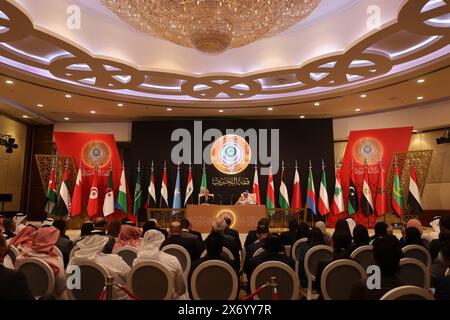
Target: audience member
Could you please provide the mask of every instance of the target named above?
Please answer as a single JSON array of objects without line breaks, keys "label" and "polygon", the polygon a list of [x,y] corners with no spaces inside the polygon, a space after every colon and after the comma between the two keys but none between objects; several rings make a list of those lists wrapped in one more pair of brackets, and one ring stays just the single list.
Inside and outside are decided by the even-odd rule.
[{"label": "audience member", "polygon": [[419,245],[424,246],[424,243],[422,239],[420,231],[417,228],[413,227],[408,227],[405,232],[405,236],[400,240],[402,245],[402,246],[413,245]]},{"label": "audience member", "polygon": [[[438,300],[450,300],[450,275],[439,278],[436,282],[435,289],[435,298]],[[440,255],[442,256],[442,260],[447,269],[450,268],[450,238],[443,242],[441,248]]]},{"label": "audience member", "polygon": [[67,226],[66,220],[62,219],[58,219],[60,220],[55,220],[53,224],[54,227],[59,230],[59,237],[55,245],[60,250],[63,255],[64,264],[65,268],[68,265],[70,253],[73,247],[73,243],[70,239],[66,234],[66,230]]},{"label": "audience member", "polygon": [[244,261],[243,269],[246,274],[250,273],[249,272],[249,263],[255,252],[259,249],[263,247],[265,240],[269,235],[270,231],[268,225],[263,224],[259,226],[258,227],[257,232],[257,236],[258,240],[248,246],[246,251],[246,255]]},{"label": "audience member", "polygon": [[156,219],[150,219],[150,220],[144,223],[143,228],[142,234],[144,235],[148,230],[157,230],[161,232],[165,237],[166,239],[169,235],[169,234],[166,229],[160,228]]},{"label": "audience member", "polygon": [[28,225],[19,232],[17,234],[14,238],[11,239],[10,244],[11,245],[15,247],[16,247],[19,252],[20,253],[24,252],[25,248],[27,248],[31,247],[32,243],[32,238],[33,234],[37,231],[36,227],[32,225]]},{"label": "audience member", "polygon": [[316,221],[315,227],[316,227],[320,229],[324,236],[324,240],[326,245],[331,245],[331,235],[327,232],[326,225],[323,221],[318,221],[317,223]]},{"label": "audience member", "polygon": [[374,241],[377,239],[388,235],[388,225],[384,222],[377,222],[374,227],[374,235],[370,237],[370,244],[373,245]]},{"label": "audience member", "polygon": [[14,219],[16,227],[16,231],[17,233],[19,232],[26,227],[27,221],[27,215],[24,213],[18,213],[14,216],[13,220]]},{"label": "audience member", "polygon": [[120,232],[118,238],[115,242],[112,252],[115,253],[122,247],[127,246],[138,248],[141,246],[141,232],[138,227],[126,224],[122,224],[120,228]]},{"label": "audience member", "polygon": [[3,233],[2,233],[6,240],[8,240],[14,237],[15,237],[16,225],[14,219],[10,218],[4,218],[3,223],[3,229],[4,229]]},{"label": "audience member", "polygon": [[106,253],[112,253],[113,248],[115,244],[115,239],[112,235],[107,235],[106,232],[108,228],[108,223],[105,218],[100,217],[95,219],[94,224],[94,228],[90,233],[91,235],[94,234],[100,235],[105,237],[109,240],[108,241],[104,249],[105,254]]},{"label": "audience member", "polygon": [[246,248],[251,244],[258,240],[257,235],[257,230],[260,225],[265,225],[269,226],[269,220],[265,218],[263,218],[258,221],[258,222],[255,230],[250,230],[247,235],[246,239],[244,243],[244,247]]},{"label": "audience member", "polygon": [[341,219],[337,221],[335,225],[335,232],[338,231],[343,231],[347,232],[351,235],[352,233],[350,229],[350,227],[348,223],[345,219]]},{"label": "audience member", "polygon": [[121,228],[122,222],[117,219],[113,219],[109,222],[107,230],[107,235],[112,237],[116,239],[118,238],[121,230]]},{"label": "audience member", "polygon": [[242,246],[240,238],[238,231],[235,230],[231,228],[232,221],[230,217],[226,216],[224,219],[226,223],[226,225],[225,234],[231,236],[237,241],[239,248],[240,252],[242,250]]},{"label": "audience member", "polygon": [[307,223],[303,222],[300,222],[297,227],[297,240],[309,237],[310,229]]},{"label": "audience member", "polygon": [[288,222],[288,231],[283,232],[280,234],[280,238],[282,242],[282,245],[288,245],[292,246],[295,242],[297,239],[297,219],[290,219]]},{"label": "audience member", "polygon": [[441,235],[443,235],[450,232],[450,215],[448,215],[440,217],[439,222],[439,238],[431,241],[429,248],[429,250],[431,257],[433,261],[437,258],[439,253],[445,242],[445,239],[442,239]]},{"label": "audience member", "polygon": [[360,224],[357,224],[353,230],[353,243],[351,249],[352,252],[358,248],[365,245],[369,245],[370,240],[368,230],[364,225]]},{"label": "audience member", "polygon": [[315,246],[320,245],[325,245],[324,236],[322,232],[319,228],[313,227],[309,232],[307,244],[301,247],[298,252],[298,271],[300,283],[303,288],[307,288],[308,283],[305,269],[304,265],[305,257],[308,251]]},{"label": "audience member", "polygon": [[199,239],[197,237],[193,238],[184,237],[181,235],[182,231],[181,223],[178,221],[173,221],[170,225],[170,235],[165,240],[162,244],[162,248],[163,247],[170,244],[176,244],[181,246],[185,248],[188,252],[192,261],[197,260],[200,256],[201,252],[203,248],[201,247]]},{"label": "audience member", "polygon": [[225,230],[227,226],[225,221],[223,218],[219,218],[215,220],[214,220],[212,224],[212,231],[220,234],[224,236],[224,242],[223,247],[224,247],[230,250],[234,258],[235,264],[236,264],[236,268],[240,268],[240,262],[239,247],[237,242],[234,237],[225,234]]},{"label": "audience member", "polygon": [[185,218],[184,218],[180,220],[180,221],[183,232],[184,233],[191,234],[195,236],[201,241],[203,241],[203,239],[201,233],[197,231],[192,230],[192,226],[189,220]]}]

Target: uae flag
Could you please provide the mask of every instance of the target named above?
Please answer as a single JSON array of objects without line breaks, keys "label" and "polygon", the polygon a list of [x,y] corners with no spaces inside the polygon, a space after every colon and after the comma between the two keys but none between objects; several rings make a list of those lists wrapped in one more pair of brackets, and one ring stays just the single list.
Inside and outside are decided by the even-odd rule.
[{"label": "uae flag", "polygon": [[126,166],[122,165],[122,169],[118,194],[117,199],[117,201],[118,209],[122,211],[127,215],[128,214],[127,195],[127,185],[125,173],[125,167]]},{"label": "uae flag", "polygon": [[160,209],[161,208],[168,208],[168,197],[167,180],[167,176],[166,165],[164,164],[163,174],[161,186]]},{"label": "uae flag", "polygon": [[189,168],[187,184],[186,188],[184,206],[185,206],[188,204],[192,204],[193,202],[193,197],[192,199],[193,192],[194,186],[193,188],[192,170],[191,166],[189,166]]},{"label": "uae flag", "polygon": [[298,209],[302,208],[301,189],[300,184],[300,180],[299,176],[297,163],[296,162],[295,169],[294,180],[293,185],[293,189],[291,205],[292,208]]},{"label": "uae flag", "polygon": [[133,215],[138,215],[142,207],[142,195],[141,180],[141,176],[140,161],[138,164],[136,180],[135,188],[134,193],[133,212]]},{"label": "uae flag", "polygon": [[71,212],[71,216],[74,217],[81,214],[83,209],[82,192],[82,175],[81,162],[78,170],[74,192],[72,198],[70,212]]},{"label": "uae flag", "polygon": [[404,213],[403,199],[399,174],[399,171],[396,159],[394,161],[394,174],[392,190],[391,204],[394,212],[399,216],[402,216]]},{"label": "uae flag", "polygon": [[366,216],[370,216],[374,211],[372,196],[371,190],[369,184],[369,178],[367,164],[366,164],[364,168],[364,177],[363,181],[362,192],[361,203],[362,211]]},{"label": "uae flag", "polygon": [[255,194],[256,200],[256,205],[260,205],[261,203],[260,192],[259,187],[259,183],[257,166],[255,164],[254,178],[253,182],[253,186],[252,193]]},{"label": "uae flag", "polygon": [[113,180],[113,174],[112,165],[110,168],[107,187],[104,200],[103,207],[103,214],[105,217],[109,215],[114,213],[115,210],[114,205],[114,201]]},{"label": "uae flag", "polygon": [[329,201],[327,189],[327,183],[326,178],[325,167],[323,161],[322,162],[322,167],[321,180],[319,192],[318,210],[319,212],[322,216],[328,214],[330,210],[329,207]]},{"label": "uae flag", "polygon": [[345,211],[345,209],[343,195],[341,184],[341,170],[339,166],[336,171],[335,188],[332,209],[333,207],[333,212],[335,215],[340,214]]},{"label": "uae flag", "polygon": [[50,173],[50,176],[47,191],[47,196],[46,194],[47,200],[45,211],[49,214],[53,214],[55,210],[57,201],[57,194],[55,176],[55,170],[53,166]]},{"label": "uae flag", "polygon": [[418,186],[418,182],[414,165],[411,161],[410,168],[410,174],[409,189],[407,202],[410,209],[410,213],[414,213],[412,214],[417,215],[419,214],[423,211],[420,194]]},{"label": "uae flag", "polygon": [[[267,185],[266,200],[266,208],[271,209],[275,208],[275,200],[274,189],[273,176],[272,167],[270,167],[269,170],[268,181]],[[275,212],[276,211],[272,210],[268,213],[270,214],[274,214]]]},{"label": "uae flag", "polygon": [[64,217],[68,216],[69,212],[70,212],[71,202],[68,186],[68,169],[66,166],[64,172],[63,176],[63,180],[60,187],[59,195],[56,209],[55,214],[59,216]]},{"label": "uae flag", "polygon": [[200,191],[200,195],[203,195],[205,191],[207,188],[207,183],[206,168],[207,167],[203,166],[202,176],[201,180]]},{"label": "uae flag", "polygon": [[281,178],[280,182],[279,197],[279,207],[282,208],[289,208],[289,198],[287,189],[286,185],[284,181],[284,174],[285,170],[284,163],[282,163]]},{"label": "uae flag", "polygon": [[154,169],[153,162],[152,163],[148,191],[148,196],[146,204],[146,208],[155,208],[156,206],[156,198],[154,173]]},{"label": "uae flag", "polygon": [[98,213],[98,170],[96,169],[93,177],[92,184],[90,190],[88,203],[87,208],[87,212],[90,218],[91,217],[96,216]]},{"label": "uae flag", "polygon": [[377,189],[376,202],[375,206],[376,212],[378,216],[381,216],[387,213],[387,198],[386,191],[385,174],[383,164],[380,160],[379,171],[378,184]]},{"label": "uae flag", "polygon": [[314,215],[317,215],[316,198],[314,182],[311,163],[310,162],[309,171],[307,184],[306,203],[308,208],[310,208]]},{"label": "uae flag", "polygon": [[347,209],[348,214],[351,215],[359,211],[359,206],[358,195],[356,189],[355,176],[353,164],[352,162],[351,168],[350,181],[348,194]]}]

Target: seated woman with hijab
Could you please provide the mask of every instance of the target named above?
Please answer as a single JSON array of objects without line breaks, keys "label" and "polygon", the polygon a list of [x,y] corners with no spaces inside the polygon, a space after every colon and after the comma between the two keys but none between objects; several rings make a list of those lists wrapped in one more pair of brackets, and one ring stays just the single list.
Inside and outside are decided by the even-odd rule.
[{"label": "seated woman with hijab", "polygon": [[141,238],[140,240],[141,232],[138,227],[132,225],[124,224],[120,227],[120,232],[117,240],[113,248],[113,253],[116,253],[118,249],[124,246],[131,246],[136,248],[140,248],[141,244]]},{"label": "seated woman with hijab", "polygon": [[357,224],[353,230],[353,243],[351,247],[352,252],[358,248],[365,245],[369,245],[370,240],[368,230],[364,225],[360,224]]},{"label": "seated woman with hijab", "polygon": [[316,221],[315,227],[319,228],[323,234],[325,243],[326,245],[330,245],[331,243],[331,237],[330,233],[327,232],[326,225],[323,221],[318,221],[317,223]]},{"label": "seated woman with hijab", "polygon": [[182,268],[177,258],[160,250],[161,245],[165,239],[164,235],[159,231],[153,229],[146,232],[143,239],[143,244],[136,258],[133,263],[133,265],[145,261],[155,261],[160,263],[168,269],[170,273],[172,273],[174,281],[174,291],[172,295],[172,299],[177,300],[189,300]]},{"label": "seated woman with hijab", "polygon": [[46,227],[42,227],[31,234],[31,246],[22,246],[23,250],[20,255],[16,259],[16,263],[17,263],[31,257],[38,258],[44,261],[49,265],[53,272],[55,277],[55,287],[52,295],[57,299],[67,299],[66,288],[66,278],[63,259],[57,252],[55,249],[55,245],[59,237],[59,230],[52,226],[48,226]]},{"label": "seated woman with hijab", "polygon": [[306,273],[304,265],[304,261],[308,250],[315,246],[320,245],[325,245],[324,235],[320,229],[315,227],[310,230],[308,237],[308,241],[307,244],[301,247],[299,251],[299,259],[298,261],[299,265],[298,270],[300,282],[303,288],[307,288],[308,282]]},{"label": "seated woman with hijab", "polygon": [[424,246],[424,243],[422,239],[423,229],[421,222],[417,219],[411,219],[407,222],[405,230],[402,227],[402,237],[400,240],[402,247],[405,246],[412,244],[416,244],[419,245]]}]

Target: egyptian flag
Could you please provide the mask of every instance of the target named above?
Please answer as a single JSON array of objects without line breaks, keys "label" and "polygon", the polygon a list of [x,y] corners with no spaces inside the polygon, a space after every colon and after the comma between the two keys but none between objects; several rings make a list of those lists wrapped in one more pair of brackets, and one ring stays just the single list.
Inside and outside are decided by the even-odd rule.
[{"label": "egyptian flag", "polygon": [[59,216],[65,217],[69,215],[71,205],[71,201],[68,186],[68,169],[66,166],[64,172],[63,176],[63,180],[60,187],[59,196],[56,208],[55,214]]},{"label": "egyptian flag", "polygon": [[345,209],[343,195],[341,184],[341,170],[339,166],[336,171],[335,188],[332,207],[333,208],[333,212],[335,215],[340,214],[345,211]]},{"label": "egyptian flag", "polygon": [[89,216],[89,217],[93,217],[97,215],[98,213],[98,170],[95,170],[90,190],[88,203],[87,208],[87,212]]},{"label": "egyptian flag", "polygon": [[82,175],[81,162],[78,170],[74,192],[72,198],[70,211],[71,213],[71,217],[74,217],[82,213],[83,208],[82,193]]},{"label": "egyptian flag", "polygon": [[166,165],[164,164],[163,174],[161,186],[160,209],[161,208],[168,208],[168,197],[167,180],[167,176]]},{"label": "egyptian flag", "polygon": [[103,207],[103,214],[105,217],[109,215],[114,213],[115,210],[114,205],[114,201],[113,180],[113,171],[111,166],[109,173],[108,182],[108,183],[104,200]]},{"label": "egyptian flag", "polygon": [[53,214],[56,209],[57,198],[57,194],[55,176],[55,170],[53,166],[50,173],[50,176],[47,191],[47,201],[45,209],[46,213]]},{"label": "egyptian flag", "polygon": [[284,162],[282,162],[281,178],[280,182],[279,197],[279,207],[282,208],[289,208],[289,198],[287,189],[286,185],[284,181],[284,173],[285,171]]},{"label": "egyptian flag", "polygon": [[398,167],[396,158],[395,160],[394,158],[394,174],[392,192],[391,203],[393,210],[398,216],[402,216],[404,212],[403,201],[403,197],[401,188],[401,184],[400,180]]},{"label": "egyptian flag", "polygon": [[[274,187],[273,176],[272,167],[270,167],[269,170],[268,181],[267,185],[266,202],[266,208],[271,209],[275,208],[275,202]],[[275,212],[276,211],[273,210],[269,211],[269,214],[274,214]]]},{"label": "egyptian flag", "polygon": [[348,193],[347,210],[348,214],[351,215],[359,211],[359,206],[358,195],[356,190],[355,175],[354,171],[353,162],[351,166],[351,171],[349,189]]},{"label": "egyptian flag", "polygon": [[330,210],[329,207],[329,201],[327,189],[327,185],[325,169],[324,163],[322,160],[322,170],[320,187],[319,192],[318,210],[319,212],[322,216],[328,214]]},{"label": "egyptian flag", "polygon": [[383,165],[381,161],[380,160],[379,173],[378,184],[377,191],[376,202],[375,206],[376,212],[378,216],[381,216],[387,213],[387,198],[386,191],[385,174]]},{"label": "egyptian flag", "polygon": [[421,198],[418,186],[418,183],[415,168],[413,163],[411,162],[410,176],[409,187],[408,197],[407,202],[410,209],[410,212],[416,215],[420,214],[423,210],[421,202]]},{"label": "egyptian flag", "polygon": [[296,161],[295,170],[293,186],[293,189],[291,205],[292,208],[298,209],[302,208],[301,190],[300,185],[300,180],[298,170],[297,162]]},{"label": "egyptian flag", "polygon": [[311,162],[310,162],[308,178],[307,187],[306,202],[307,206],[311,209],[314,215],[317,215],[316,198],[314,182],[313,177]]},{"label": "egyptian flag", "polygon": [[261,203],[260,192],[259,187],[259,183],[257,166],[255,164],[255,169],[254,176],[252,193],[255,194],[256,200],[256,205],[260,205]]},{"label": "egyptian flag", "polygon": [[186,188],[184,206],[188,205],[186,204],[192,204],[193,202],[192,200],[193,188],[192,169],[190,165],[189,167],[188,178]]},{"label": "egyptian flag", "polygon": [[367,167],[367,163],[364,168],[364,178],[363,182],[362,191],[361,203],[362,211],[366,216],[370,216],[374,211],[372,196],[371,190],[369,184],[369,177]]},{"label": "egyptian flag", "polygon": [[145,205],[146,208],[155,208],[156,206],[156,195],[155,188],[154,169],[153,162],[152,160],[151,172],[150,176],[150,180],[148,190],[148,196],[147,201]]}]

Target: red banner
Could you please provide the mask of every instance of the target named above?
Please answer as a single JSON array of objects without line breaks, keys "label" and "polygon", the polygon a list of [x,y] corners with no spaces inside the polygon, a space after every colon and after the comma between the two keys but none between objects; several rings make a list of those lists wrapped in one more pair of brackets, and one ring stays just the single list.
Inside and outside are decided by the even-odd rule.
[{"label": "red banner", "polygon": [[[385,172],[387,174],[394,152],[407,152],[412,134],[413,127],[402,127],[400,128],[394,128],[356,131],[351,131],[346,147],[341,169],[342,189],[346,208],[350,178],[350,168],[352,161],[354,166],[359,203],[361,203],[362,186],[364,175],[364,161],[367,161],[369,177],[369,186],[372,193],[373,205],[375,206],[377,191],[377,186],[379,171],[379,161],[381,160],[384,166]],[[361,211],[361,205],[360,210],[352,216],[358,224],[362,224],[368,227],[369,223],[369,219]],[[336,215],[330,214],[327,221],[328,227],[333,227],[340,216]],[[376,220],[376,212],[370,216],[370,227],[374,227]],[[348,217],[347,211],[341,214],[342,219]]]}]

